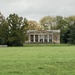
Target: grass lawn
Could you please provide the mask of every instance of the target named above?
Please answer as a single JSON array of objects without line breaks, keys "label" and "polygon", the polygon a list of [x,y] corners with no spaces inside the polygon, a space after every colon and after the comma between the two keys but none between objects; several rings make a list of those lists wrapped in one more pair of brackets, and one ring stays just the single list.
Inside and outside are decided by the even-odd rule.
[{"label": "grass lawn", "polygon": [[75,46],[66,46],[68,45],[64,46],[65,45],[59,46],[47,46],[43,45],[45,46],[39,46],[35,47],[37,46],[32,47],[34,46],[30,47],[14,47],[0,48],[0,75],[75,75]]}]

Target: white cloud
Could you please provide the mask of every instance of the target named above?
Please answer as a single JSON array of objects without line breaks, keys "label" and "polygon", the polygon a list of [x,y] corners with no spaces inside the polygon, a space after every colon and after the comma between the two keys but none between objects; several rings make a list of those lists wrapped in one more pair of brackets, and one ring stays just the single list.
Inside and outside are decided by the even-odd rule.
[{"label": "white cloud", "polygon": [[74,11],[75,7],[75,0],[0,0],[0,10],[4,15],[4,16],[8,17],[7,16],[12,13],[16,13],[20,16],[26,17],[26,18],[30,20],[30,19],[33,20],[37,20],[37,21],[41,19],[39,18],[43,18],[41,17],[48,15],[54,16],[58,15],[65,16],[75,15],[75,9]]}]

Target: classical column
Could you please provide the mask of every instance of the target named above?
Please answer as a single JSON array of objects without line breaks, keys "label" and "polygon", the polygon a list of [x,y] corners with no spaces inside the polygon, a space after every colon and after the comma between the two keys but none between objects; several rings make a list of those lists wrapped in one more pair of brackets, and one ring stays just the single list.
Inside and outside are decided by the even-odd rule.
[{"label": "classical column", "polygon": [[52,35],[52,43],[54,44],[55,43],[54,36],[54,32]]},{"label": "classical column", "polygon": [[34,36],[34,43],[35,41],[35,34]]},{"label": "classical column", "polygon": [[58,44],[60,44],[60,34],[58,32]]},{"label": "classical column", "polygon": [[44,34],[43,36],[43,43],[44,41]]},{"label": "classical column", "polygon": [[59,45],[60,43],[60,33],[59,35]]},{"label": "classical column", "polygon": [[49,33],[47,36],[47,42],[49,42]]},{"label": "classical column", "polygon": [[38,35],[38,42],[40,42],[40,35]]}]

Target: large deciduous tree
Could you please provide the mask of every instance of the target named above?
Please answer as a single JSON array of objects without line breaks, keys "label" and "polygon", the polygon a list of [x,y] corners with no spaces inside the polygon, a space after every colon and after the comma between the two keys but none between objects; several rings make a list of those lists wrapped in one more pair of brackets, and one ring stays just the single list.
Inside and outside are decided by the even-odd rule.
[{"label": "large deciduous tree", "polygon": [[55,30],[57,27],[58,22],[62,19],[64,18],[61,16],[52,17],[50,16],[46,16],[44,17],[40,20],[40,25],[41,25],[43,30]]},{"label": "large deciduous tree", "polygon": [[40,25],[41,25],[43,30],[51,30],[53,28],[54,24],[55,18],[50,16],[47,16],[43,17],[40,21]]},{"label": "large deciduous tree", "polygon": [[42,29],[40,24],[39,24],[35,21],[28,21],[28,30],[41,30]]},{"label": "large deciduous tree", "polygon": [[8,40],[7,44],[11,46],[19,46],[23,45],[24,41],[25,43],[26,37],[26,31],[28,24],[27,25],[27,20],[22,18],[23,17],[20,17],[16,14],[10,14],[8,18],[7,16],[7,20],[9,29],[9,33]]},{"label": "large deciduous tree", "polygon": [[57,25],[56,29],[60,29],[61,31],[60,35],[61,41],[61,43],[67,43],[68,42],[68,38],[66,37],[68,37],[67,33],[68,35],[68,31],[69,27],[68,29],[68,23],[63,19],[61,19],[57,24]]}]

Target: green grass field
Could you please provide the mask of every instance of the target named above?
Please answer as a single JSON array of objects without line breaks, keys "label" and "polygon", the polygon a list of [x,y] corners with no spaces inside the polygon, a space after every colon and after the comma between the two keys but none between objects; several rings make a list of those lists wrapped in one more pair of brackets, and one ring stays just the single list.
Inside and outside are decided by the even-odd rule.
[{"label": "green grass field", "polygon": [[31,46],[33,47],[14,47],[0,48],[0,75],[75,75],[75,46],[36,46],[38,47],[34,46],[35,47]]}]

